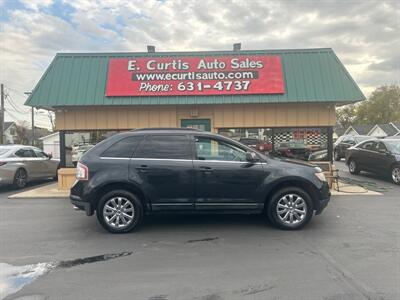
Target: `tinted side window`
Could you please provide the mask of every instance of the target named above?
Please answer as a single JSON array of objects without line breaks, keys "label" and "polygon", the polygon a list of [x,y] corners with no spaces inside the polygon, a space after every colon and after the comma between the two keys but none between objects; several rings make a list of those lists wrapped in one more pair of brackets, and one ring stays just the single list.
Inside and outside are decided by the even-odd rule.
[{"label": "tinted side window", "polygon": [[369,142],[366,142],[361,145],[360,144],[360,148],[367,150],[374,151],[376,151],[376,142],[371,141],[367,141]]},{"label": "tinted side window", "polygon": [[378,144],[377,142],[376,148],[377,146],[377,151],[387,151],[387,149],[385,145],[381,142],[379,142]]},{"label": "tinted side window", "polygon": [[183,135],[153,135],[151,136],[147,136],[145,140],[141,143],[139,147],[135,153],[135,158],[147,158],[170,159],[191,159],[190,141],[188,137]]},{"label": "tinted side window", "polygon": [[47,158],[47,155],[43,152],[39,150],[35,149],[34,151],[36,155],[36,157],[41,158]]},{"label": "tinted side window", "polygon": [[213,139],[206,137],[197,137],[196,140],[196,152],[198,160],[209,160],[232,161],[246,161],[246,152],[243,150],[233,145],[225,143],[225,142]]},{"label": "tinted side window", "polygon": [[19,149],[15,154],[16,156],[21,157],[36,157],[33,151],[34,150],[28,149]]},{"label": "tinted side window", "polygon": [[115,143],[102,153],[101,157],[112,157],[127,158],[131,158],[136,148],[139,144],[140,142],[143,138],[143,136],[131,136],[133,137],[128,137],[121,140]]}]

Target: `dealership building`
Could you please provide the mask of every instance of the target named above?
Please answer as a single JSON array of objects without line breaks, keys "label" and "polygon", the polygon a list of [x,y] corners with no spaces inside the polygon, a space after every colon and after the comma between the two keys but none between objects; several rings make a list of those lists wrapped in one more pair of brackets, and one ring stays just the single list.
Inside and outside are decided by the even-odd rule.
[{"label": "dealership building", "polygon": [[366,98],[332,49],[255,50],[251,51],[236,49],[232,51],[172,52],[155,52],[151,46],[148,52],[116,53],[61,53],[57,54],[27,100],[27,105],[54,111],[56,116],[55,125],[60,134],[60,157],[62,167],[72,167],[71,148],[86,144],[92,145],[117,132],[147,127],[193,127],[225,135],[238,140],[245,137],[272,143],[274,148],[284,142],[300,142],[314,149],[327,149],[328,159],[332,160],[332,135],[335,122],[335,106],[357,102]]}]

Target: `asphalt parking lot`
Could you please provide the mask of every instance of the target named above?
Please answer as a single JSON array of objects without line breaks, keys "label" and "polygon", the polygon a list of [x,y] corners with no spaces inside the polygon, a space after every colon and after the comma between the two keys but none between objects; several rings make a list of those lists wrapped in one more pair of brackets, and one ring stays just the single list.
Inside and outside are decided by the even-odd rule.
[{"label": "asphalt parking lot", "polygon": [[[47,272],[37,273],[37,278],[16,293],[5,297],[11,299],[130,299],[156,300],[195,299],[201,300],[250,299],[400,299],[400,187],[373,175],[351,176],[341,161],[338,165],[341,176],[380,188],[381,196],[346,195],[333,197],[326,210],[301,231],[291,232],[277,230],[267,223],[262,216],[169,216],[148,218],[136,232],[124,235],[111,235],[102,229],[95,218],[87,218],[83,213],[75,212],[67,199],[7,199],[14,191],[7,189],[0,189],[0,270],[0,278],[7,268],[49,262]],[[0,281],[0,291],[23,282],[23,272],[11,281]]]}]

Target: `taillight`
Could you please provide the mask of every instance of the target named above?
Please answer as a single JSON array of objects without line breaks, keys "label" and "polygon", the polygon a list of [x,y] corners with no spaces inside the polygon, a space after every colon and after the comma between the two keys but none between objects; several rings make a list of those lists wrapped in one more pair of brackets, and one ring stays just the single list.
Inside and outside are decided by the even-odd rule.
[{"label": "taillight", "polygon": [[8,162],[0,162],[0,166],[2,166],[6,164]]},{"label": "taillight", "polygon": [[78,162],[77,166],[76,179],[79,180],[88,180],[89,172],[88,167],[83,164],[79,162]]}]

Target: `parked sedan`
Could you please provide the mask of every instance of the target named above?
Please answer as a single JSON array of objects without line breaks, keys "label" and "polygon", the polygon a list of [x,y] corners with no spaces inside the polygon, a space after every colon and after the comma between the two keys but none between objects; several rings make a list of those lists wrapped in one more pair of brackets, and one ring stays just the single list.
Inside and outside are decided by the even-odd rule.
[{"label": "parked sedan", "polygon": [[11,184],[18,188],[24,188],[28,182],[32,180],[48,178],[57,178],[57,171],[59,164],[59,160],[52,159],[51,155],[44,153],[41,149],[34,147],[22,145],[0,145],[0,184]]},{"label": "parked sedan", "polygon": [[346,163],[348,166],[351,174],[358,174],[362,171],[367,171],[382,174],[385,176],[389,176],[394,183],[400,184],[400,140],[396,139],[375,139],[363,142],[353,147],[349,148],[346,152]]},{"label": "parked sedan", "polygon": [[339,137],[333,146],[333,155],[335,160],[338,161],[345,157],[345,153],[347,148],[354,146],[359,143],[361,142],[372,138],[371,136],[355,135],[357,136],[351,135],[344,135],[340,137]]}]

